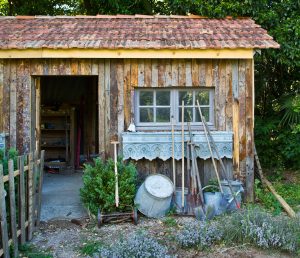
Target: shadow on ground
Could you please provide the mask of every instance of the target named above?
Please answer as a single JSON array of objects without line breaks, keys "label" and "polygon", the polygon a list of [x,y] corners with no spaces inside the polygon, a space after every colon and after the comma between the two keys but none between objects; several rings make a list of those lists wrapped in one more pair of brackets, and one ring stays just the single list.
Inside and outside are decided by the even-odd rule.
[{"label": "shadow on ground", "polygon": [[42,202],[41,217],[41,221],[45,221],[61,219],[68,219],[81,218],[87,216],[86,210],[84,208],[80,200],[79,190],[83,183],[82,180],[82,171],[67,170],[57,174],[44,173],[44,179],[42,193]]}]

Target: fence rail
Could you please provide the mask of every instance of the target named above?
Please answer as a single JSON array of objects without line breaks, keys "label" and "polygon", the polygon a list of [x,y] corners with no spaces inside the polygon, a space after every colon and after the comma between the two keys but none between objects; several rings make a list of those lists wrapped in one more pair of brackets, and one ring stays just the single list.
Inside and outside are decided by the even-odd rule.
[{"label": "fence rail", "polygon": [[[41,194],[43,177],[44,157],[44,151],[42,151],[39,156],[37,152],[26,155],[19,156],[15,165],[13,160],[8,160],[8,174],[4,175],[3,165],[0,163],[0,218],[1,238],[0,257],[8,258],[11,256],[18,257],[18,246],[19,244],[23,245],[27,241],[31,240],[33,233],[40,222],[41,200]],[[12,245],[13,254],[9,253]]]}]

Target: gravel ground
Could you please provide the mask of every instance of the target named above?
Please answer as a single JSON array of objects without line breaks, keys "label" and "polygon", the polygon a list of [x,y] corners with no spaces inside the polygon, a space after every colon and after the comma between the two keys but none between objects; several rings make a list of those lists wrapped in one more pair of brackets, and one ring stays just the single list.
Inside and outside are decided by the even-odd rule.
[{"label": "gravel ground", "polygon": [[53,257],[64,258],[89,257],[81,253],[83,248],[90,243],[97,242],[105,244],[112,244],[121,236],[126,237],[130,233],[136,231],[147,231],[151,235],[162,240],[168,247],[172,254],[177,254],[178,257],[186,257],[231,258],[238,258],[243,257],[248,258],[293,257],[286,254],[265,250],[260,250],[246,245],[229,247],[218,246],[213,248],[208,252],[201,252],[196,250],[190,249],[185,250],[176,245],[172,237],[175,231],[179,230],[188,222],[195,219],[188,217],[176,217],[178,227],[168,226],[160,220],[141,218],[137,227],[131,223],[113,224],[107,224],[98,229],[94,223],[86,220],[82,220],[76,224],[66,220],[60,220],[50,221],[46,223],[42,223],[39,231],[35,233],[34,237],[31,244],[41,251],[45,251],[53,255]]}]

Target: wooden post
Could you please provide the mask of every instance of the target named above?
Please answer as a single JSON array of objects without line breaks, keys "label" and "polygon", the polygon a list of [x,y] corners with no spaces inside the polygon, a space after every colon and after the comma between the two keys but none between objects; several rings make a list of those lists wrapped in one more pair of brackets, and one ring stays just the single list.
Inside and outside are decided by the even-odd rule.
[{"label": "wooden post", "polygon": [[119,205],[119,196],[118,179],[117,162],[117,144],[120,144],[118,143],[120,142],[114,141],[110,143],[113,144],[114,148],[114,161],[115,177],[115,202],[117,208]]},{"label": "wooden post", "polygon": [[41,208],[42,194],[43,175],[44,169],[44,159],[45,151],[43,150],[41,151],[40,164],[40,168],[38,172],[39,180],[38,186],[38,190],[37,195],[38,193],[37,200],[37,219],[36,226],[38,227],[40,223]]},{"label": "wooden post", "polygon": [[22,245],[25,244],[26,239],[25,230],[25,215],[26,211],[25,202],[25,186],[24,167],[24,156],[19,156],[18,159],[18,165],[20,174],[19,187],[19,217],[21,232],[21,243]]},{"label": "wooden post", "polygon": [[33,163],[33,154],[31,153],[29,153],[28,160],[28,174],[27,179],[28,177],[28,182],[27,186],[28,186],[27,191],[28,195],[27,193],[28,200],[27,198],[28,208],[28,240],[31,240],[32,238],[33,230],[34,226],[33,221]]},{"label": "wooden post", "polygon": [[3,175],[3,167],[1,163],[0,166],[0,194],[1,202],[0,207],[1,225],[1,229],[2,245],[4,256],[5,258],[9,258],[10,256],[9,251],[8,234],[7,221],[6,204],[5,199],[6,193],[4,188]]},{"label": "wooden post", "polygon": [[18,257],[18,239],[17,232],[16,213],[15,193],[14,168],[13,160],[9,160],[8,164],[9,174],[9,187],[10,207],[10,215],[11,229],[12,241],[13,247],[14,257]]}]

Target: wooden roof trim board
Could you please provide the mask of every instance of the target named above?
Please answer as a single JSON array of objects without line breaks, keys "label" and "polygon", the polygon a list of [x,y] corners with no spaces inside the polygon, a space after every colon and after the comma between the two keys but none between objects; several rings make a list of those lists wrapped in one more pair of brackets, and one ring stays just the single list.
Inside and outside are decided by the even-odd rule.
[{"label": "wooden roof trim board", "polygon": [[253,49],[221,49],[217,50],[211,49],[192,49],[188,50],[184,49],[173,50],[163,49],[121,49],[117,50],[107,49],[76,49],[71,49],[0,49],[0,59],[7,59],[20,58],[24,59],[33,58],[129,58],[142,58],[149,59],[147,58],[170,59],[186,59],[184,58],[193,59],[252,59],[254,54]]}]

